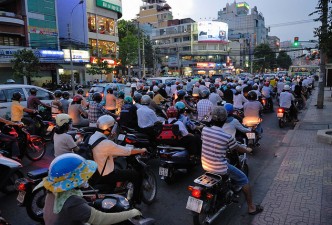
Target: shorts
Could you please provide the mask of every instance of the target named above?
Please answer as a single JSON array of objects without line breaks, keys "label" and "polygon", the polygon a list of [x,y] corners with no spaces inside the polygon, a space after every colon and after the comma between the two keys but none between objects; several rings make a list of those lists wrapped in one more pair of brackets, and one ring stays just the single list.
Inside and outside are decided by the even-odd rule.
[{"label": "shorts", "polygon": [[248,177],[240,170],[232,165],[228,163],[227,164],[228,168],[228,172],[227,170],[229,176],[234,182],[234,184],[239,186],[243,186],[249,183]]}]

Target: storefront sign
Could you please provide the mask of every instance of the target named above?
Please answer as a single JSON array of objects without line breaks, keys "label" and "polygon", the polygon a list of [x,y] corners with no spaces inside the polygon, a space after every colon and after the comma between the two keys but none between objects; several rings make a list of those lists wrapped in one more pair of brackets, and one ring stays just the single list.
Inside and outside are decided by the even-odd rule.
[{"label": "storefront sign", "polygon": [[[100,58],[102,62],[106,61],[108,64],[109,65],[115,66],[116,65],[116,61],[114,59],[110,58]],[[97,63],[98,58],[96,57],[91,56],[90,59],[90,63],[95,64]]]},{"label": "storefront sign", "polygon": [[64,59],[64,53],[63,51],[47,50],[35,50],[34,52],[35,56],[37,56],[39,58],[40,62],[57,62],[62,63]]},{"label": "storefront sign", "polygon": [[122,5],[120,0],[96,0],[96,5],[102,8],[103,8],[117,12],[122,13]]},{"label": "storefront sign", "polygon": [[[90,60],[90,56],[89,51],[79,50],[72,50],[72,61],[75,62],[89,62]],[[64,59],[66,62],[70,62],[70,50],[68,49],[63,49],[64,57]]]},{"label": "storefront sign", "polygon": [[197,62],[197,68],[215,68],[216,67],[216,63],[210,62]]},{"label": "storefront sign", "polygon": [[198,35],[198,42],[217,43],[227,43],[228,41],[228,24],[226,23],[214,21],[202,21],[197,23]]},{"label": "storefront sign", "polygon": [[14,59],[14,54],[18,51],[25,49],[23,48],[16,48],[12,49],[0,49],[0,63],[8,63],[12,60]]},{"label": "storefront sign", "polygon": [[48,28],[44,28],[33,26],[29,26],[28,28],[28,32],[31,33],[46,35],[51,36],[58,36],[58,32],[57,29]]}]

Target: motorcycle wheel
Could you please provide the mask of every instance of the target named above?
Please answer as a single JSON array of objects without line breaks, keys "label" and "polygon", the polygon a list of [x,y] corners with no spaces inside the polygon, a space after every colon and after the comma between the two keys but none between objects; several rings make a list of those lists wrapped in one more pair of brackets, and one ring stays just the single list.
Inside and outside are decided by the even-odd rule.
[{"label": "motorcycle wheel", "polygon": [[202,209],[200,213],[194,213],[193,218],[193,224],[196,225],[204,225],[207,223],[205,222],[208,217],[210,217],[210,215],[208,211],[206,209],[209,207],[204,203],[202,207]]},{"label": "motorcycle wheel", "polygon": [[147,169],[145,172],[142,183],[141,192],[141,198],[144,203],[148,205],[152,204],[155,200],[157,195],[157,180],[154,174],[151,170]]},{"label": "motorcycle wheel", "polygon": [[32,161],[37,161],[41,159],[45,155],[46,151],[46,144],[42,138],[37,136],[35,137],[31,136],[31,140],[27,147],[26,148],[26,154],[28,158]]},{"label": "motorcycle wheel", "polygon": [[8,194],[16,192],[15,183],[16,180],[20,178],[23,178],[24,176],[21,172],[17,170],[17,171],[14,172],[8,179],[6,183],[1,191],[6,194]]},{"label": "motorcycle wheel", "polygon": [[26,210],[29,217],[35,221],[39,222],[43,222],[43,209],[45,204],[46,190],[44,187],[41,187],[36,190],[32,192],[30,197],[26,203]]},{"label": "motorcycle wheel", "polygon": [[284,121],[282,120],[284,119],[279,119],[278,121],[280,129],[281,127],[282,129],[285,125]]}]

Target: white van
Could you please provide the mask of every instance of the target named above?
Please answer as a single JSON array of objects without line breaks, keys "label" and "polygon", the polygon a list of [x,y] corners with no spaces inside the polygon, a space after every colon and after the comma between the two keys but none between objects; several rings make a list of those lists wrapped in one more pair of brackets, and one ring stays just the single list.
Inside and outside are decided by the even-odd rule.
[{"label": "white van", "polygon": [[26,107],[27,105],[27,98],[29,97],[31,88],[35,88],[38,90],[37,93],[37,97],[44,102],[50,104],[54,98],[53,93],[43,88],[31,85],[15,84],[3,84],[1,85],[0,86],[0,116],[4,118],[9,119],[11,115],[11,111],[12,97],[13,93],[18,92],[22,93],[22,99],[21,104]]},{"label": "white van", "polygon": [[177,77],[152,77],[154,78],[149,78],[147,79],[147,83],[148,85],[152,85],[152,81],[156,81],[159,85],[161,83],[166,85],[170,83],[173,84],[178,81],[179,81],[180,83],[181,79]]}]

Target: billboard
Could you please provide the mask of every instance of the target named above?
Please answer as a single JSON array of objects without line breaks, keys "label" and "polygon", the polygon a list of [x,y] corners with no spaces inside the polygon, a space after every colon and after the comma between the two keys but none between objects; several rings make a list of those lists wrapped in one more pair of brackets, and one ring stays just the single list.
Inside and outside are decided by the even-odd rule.
[{"label": "billboard", "polygon": [[122,4],[121,0],[96,0],[96,6],[110,10],[120,13],[122,13]]},{"label": "billboard", "polygon": [[228,24],[223,22],[211,21],[202,21],[197,23],[198,35],[198,42],[205,42],[210,43],[208,42],[215,43],[227,43],[228,41]]}]

